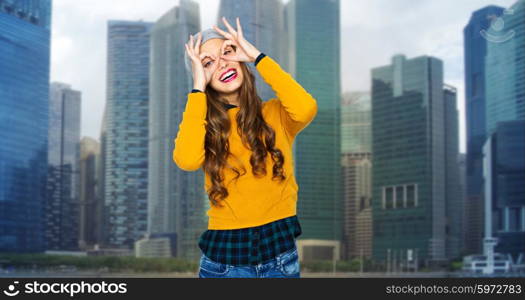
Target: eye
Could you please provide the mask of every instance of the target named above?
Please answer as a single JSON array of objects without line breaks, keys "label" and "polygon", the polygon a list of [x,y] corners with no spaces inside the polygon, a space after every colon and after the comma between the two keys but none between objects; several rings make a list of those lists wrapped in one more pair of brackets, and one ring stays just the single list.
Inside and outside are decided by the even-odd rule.
[{"label": "eye", "polygon": [[205,68],[209,66],[209,64],[213,61],[209,61],[205,63],[204,66]]},{"label": "eye", "polygon": [[234,52],[235,51],[235,47],[234,46],[230,46],[229,48],[225,50],[225,54],[230,52]]}]

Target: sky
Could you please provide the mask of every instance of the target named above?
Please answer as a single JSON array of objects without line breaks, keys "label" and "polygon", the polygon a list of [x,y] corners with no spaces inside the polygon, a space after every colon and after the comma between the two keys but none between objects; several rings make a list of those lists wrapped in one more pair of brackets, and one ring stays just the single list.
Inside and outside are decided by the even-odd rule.
[{"label": "sky", "polygon": [[[463,54],[463,29],[468,22],[472,12],[488,5],[494,4],[506,8],[513,4],[514,0],[341,0],[341,82],[343,92],[352,91],[370,90],[371,85],[370,70],[375,67],[390,64],[391,57],[396,54],[404,54],[408,58],[424,55],[430,55],[444,60],[445,82],[458,88],[458,107],[460,118],[460,152],[465,153],[464,69]],[[82,93],[81,137],[86,136],[99,140],[102,119],[106,98],[106,64],[107,20],[125,20],[155,22],[166,12],[178,4],[178,0],[53,0],[51,59],[51,81],[67,83]],[[196,0],[200,4],[201,24],[202,28],[209,28],[217,21],[219,0]]]}]

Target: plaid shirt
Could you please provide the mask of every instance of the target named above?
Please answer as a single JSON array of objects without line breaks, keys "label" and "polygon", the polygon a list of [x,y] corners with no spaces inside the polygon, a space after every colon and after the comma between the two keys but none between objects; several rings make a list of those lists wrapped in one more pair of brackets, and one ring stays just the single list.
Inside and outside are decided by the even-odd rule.
[{"label": "plaid shirt", "polygon": [[262,264],[271,260],[280,254],[296,247],[295,240],[302,232],[297,216],[292,216],[259,226],[240,229],[224,230],[206,230],[201,236],[199,243],[199,247],[204,255],[210,259],[217,262],[237,266],[244,266]]}]

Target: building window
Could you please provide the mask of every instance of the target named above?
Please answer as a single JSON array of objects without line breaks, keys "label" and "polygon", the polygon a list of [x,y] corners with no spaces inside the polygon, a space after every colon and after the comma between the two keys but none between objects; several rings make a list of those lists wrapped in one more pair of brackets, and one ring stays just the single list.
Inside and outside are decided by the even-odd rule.
[{"label": "building window", "polygon": [[509,207],[505,207],[503,208],[504,224],[504,231],[509,231]]},{"label": "building window", "polygon": [[520,231],[521,228],[520,223],[521,216],[520,215],[520,208],[518,207],[511,207],[509,211],[509,231],[514,231],[512,232],[519,231]]},{"label": "building window", "polygon": [[366,207],[366,198],[365,196],[361,196],[360,198],[359,211],[361,211],[365,209]]},{"label": "building window", "polygon": [[385,190],[386,196],[386,209],[390,209],[394,208],[394,191],[393,187],[386,187],[386,192]]},{"label": "building window", "polygon": [[502,209],[498,209],[497,212],[497,230],[500,231],[504,231],[504,210]]},{"label": "building window", "polygon": [[405,199],[404,190],[404,186],[396,186],[395,200],[394,207],[399,208],[404,207],[404,197]]},{"label": "building window", "polygon": [[385,209],[403,208],[412,207],[416,207],[418,204],[418,191],[417,184],[407,184],[403,185],[394,186],[386,187],[382,187],[382,208]]},{"label": "building window", "polygon": [[385,187],[382,187],[382,200],[381,198],[382,202],[381,200],[382,204],[382,209],[386,209],[386,204]]},{"label": "building window", "polygon": [[522,206],[521,209],[521,231],[525,232],[525,206]]},{"label": "building window", "polygon": [[406,191],[407,195],[406,196],[406,207],[415,207],[416,205],[416,196],[415,185],[413,184],[411,184],[406,186]]}]

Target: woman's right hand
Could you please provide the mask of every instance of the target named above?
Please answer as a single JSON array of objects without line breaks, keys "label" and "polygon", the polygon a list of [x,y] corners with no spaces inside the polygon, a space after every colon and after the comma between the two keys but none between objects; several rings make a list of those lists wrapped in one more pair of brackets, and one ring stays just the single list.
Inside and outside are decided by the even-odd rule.
[{"label": "woman's right hand", "polygon": [[187,53],[190,58],[192,64],[193,80],[194,84],[193,88],[198,89],[204,92],[206,87],[211,80],[212,76],[215,71],[217,64],[214,63],[210,64],[205,68],[203,65],[202,60],[206,57],[208,57],[214,61],[216,61],[215,55],[209,54],[205,52],[200,53],[200,45],[202,38],[202,33],[199,32],[197,40],[195,46],[192,34],[189,41],[185,46]]}]

